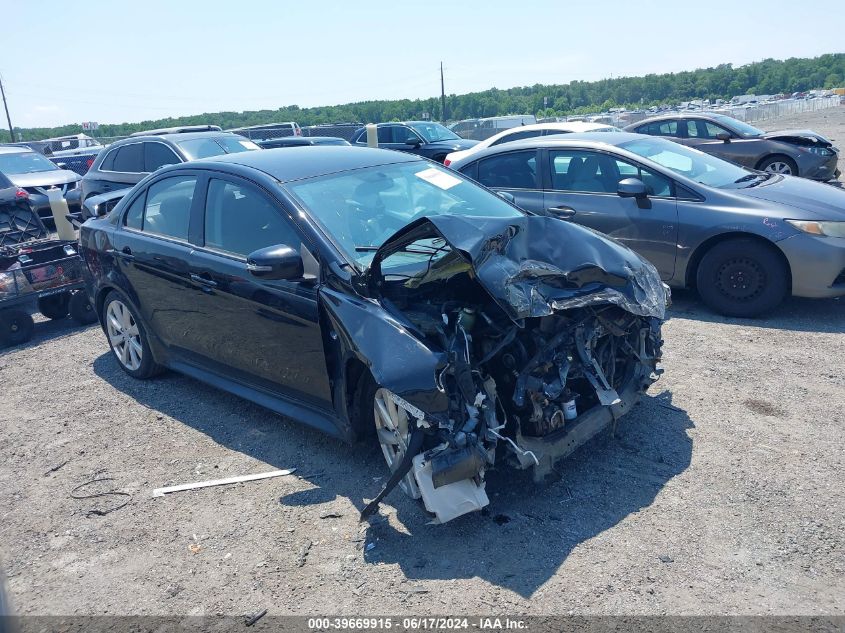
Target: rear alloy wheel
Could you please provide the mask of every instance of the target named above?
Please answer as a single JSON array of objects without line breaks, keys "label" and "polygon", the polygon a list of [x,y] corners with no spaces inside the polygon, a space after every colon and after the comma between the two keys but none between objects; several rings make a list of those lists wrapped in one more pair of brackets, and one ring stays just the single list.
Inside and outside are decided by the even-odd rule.
[{"label": "rear alloy wheel", "polygon": [[[408,412],[396,404],[389,389],[378,388],[373,397],[374,416],[377,436],[388,467],[393,473],[402,461],[410,438]],[[409,471],[402,479],[399,484],[402,490],[413,499],[418,499],[422,496],[412,471]]]},{"label": "rear alloy wheel", "polygon": [[44,316],[52,320],[64,319],[68,315],[70,292],[62,292],[57,294],[42,297],[38,299],[38,311]]},{"label": "rear alloy wheel", "polygon": [[34,323],[32,318],[28,313],[21,310],[13,309],[8,309],[4,310],[0,310],[0,347],[13,346],[21,344],[30,340],[34,332]]},{"label": "rear alloy wheel", "polygon": [[81,290],[77,290],[72,293],[69,302],[69,312],[71,317],[80,325],[88,325],[97,322],[97,316],[85,292]]},{"label": "rear alloy wheel", "polygon": [[113,291],[108,296],[104,304],[104,320],[106,333],[112,350],[122,369],[135,378],[144,379],[152,376],[159,372],[161,368],[154,361],[146,337],[146,333],[137,316],[125,301]]},{"label": "rear alloy wheel", "polygon": [[697,273],[697,289],[704,302],[715,311],[729,316],[742,317],[753,317],[768,312],[782,302],[788,290],[788,269],[773,248],[752,239],[733,239],[718,244],[706,253],[699,266]]},{"label": "rear alloy wheel", "polygon": [[766,172],[784,175],[798,176],[798,169],[796,163],[791,159],[786,156],[773,156],[766,159],[760,164],[759,169]]}]

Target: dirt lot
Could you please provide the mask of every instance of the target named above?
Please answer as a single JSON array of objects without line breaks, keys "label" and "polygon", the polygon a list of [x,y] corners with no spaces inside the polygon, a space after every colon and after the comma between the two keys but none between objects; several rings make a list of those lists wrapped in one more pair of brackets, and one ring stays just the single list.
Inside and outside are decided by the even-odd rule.
[{"label": "dirt lot", "polygon": [[[175,373],[143,384],[120,372],[98,327],[78,329],[69,322],[40,322],[33,342],[0,355],[3,395],[0,407],[0,550],[14,607],[24,614],[241,614],[267,608],[271,614],[429,614],[502,612],[540,614],[845,614],[845,372],[845,300],[791,300],[767,320],[739,321],[713,316],[689,293],[678,293],[665,329],[665,375],[612,436],[600,437],[561,466],[562,479],[538,490],[524,474],[501,470],[489,477],[490,510],[432,527],[418,505],[394,491],[383,506],[385,519],[362,529],[357,512],[381,488],[386,470],[377,446],[347,446]],[[294,476],[151,498],[154,487],[279,469],[298,468]],[[845,144],[845,108],[768,126],[811,127]],[[95,478],[108,478],[77,494],[118,490],[129,495],[74,500],[72,489]]]}]

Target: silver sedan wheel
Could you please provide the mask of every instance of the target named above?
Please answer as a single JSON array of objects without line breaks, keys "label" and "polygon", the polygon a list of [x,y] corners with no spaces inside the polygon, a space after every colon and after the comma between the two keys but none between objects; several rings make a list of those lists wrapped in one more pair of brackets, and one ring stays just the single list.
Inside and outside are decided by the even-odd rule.
[{"label": "silver sedan wheel", "polygon": [[143,350],[138,325],[127,306],[119,300],[113,300],[108,307],[106,317],[107,332],[110,344],[117,358],[125,368],[134,372],[140,368],[143,356]]},{"label": "silver sedan wheel", "polygon": [[[410,437],[408,412],[397,406],[390,391],[380,388],[376,392],[374,398],[374,415],[377,434],[386,462],[392,473],[396,470],[404,457]],[[419,499],[421,494],[412,472],[410,470],[401,481],[399,485],[406,494],[412,498]]]},{"label": "silver sedan wheel", "polygon": [[784,162],[780,161],[776,161],[769,164],[765,167],[765,171],[767,172],[785,175],[792,175],[792,169],[790,165]]}]

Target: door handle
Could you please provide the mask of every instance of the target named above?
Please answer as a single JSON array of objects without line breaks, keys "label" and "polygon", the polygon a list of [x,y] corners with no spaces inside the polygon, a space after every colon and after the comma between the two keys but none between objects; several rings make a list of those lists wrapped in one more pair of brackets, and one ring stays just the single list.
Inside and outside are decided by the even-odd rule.
[{"label": "door handle", "polygon": [[191,273],[190,276],[191,280],[203,286],[211,288],[217,286],[217,282],[214,281],[207,276]]},{"label": "door handle", "polygon": [[117,255],[126,261],[131,261],[135,259],[134,255],[133,255],[130,247],[125,246]]},{"label": "door handle", "polygon": [[554,216],[559,218],[566,219],[573,217],[576,213],[575,209],[564,205],[559,205],[561,206],[551,207],[546,210]]}]

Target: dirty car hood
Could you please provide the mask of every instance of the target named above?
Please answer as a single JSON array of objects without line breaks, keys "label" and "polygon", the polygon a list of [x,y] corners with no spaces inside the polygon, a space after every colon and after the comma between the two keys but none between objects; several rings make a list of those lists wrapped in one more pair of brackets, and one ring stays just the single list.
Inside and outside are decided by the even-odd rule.
[{"label": "dirty car hood", "polygon": [[[735,190],[732,193],[746,197],[754,198],[775,204],[770,211],[773,217],[800,219],[845,220],[845,190],[830,185],[792,176],[775,176],[771,181],[758,186]],[[779,205],[786,205],[789,209],[778,208]]]},{"label": "dirty car hood", "polygon": [[467,259],[478,281],[511,319],[517,322],[524,318],[547,316],[555,311],[608,303],[617,305],[633,314],[664,319],[667,300],[667,292],[655,268],[631,250],[590,229],[547,216],[528,216],[509,218],[486,218],[439,215],[418,219],[389,238],[375,255],[369,273],[371,289],[382,280],[381,261],[415,240],[438,236]]}]

